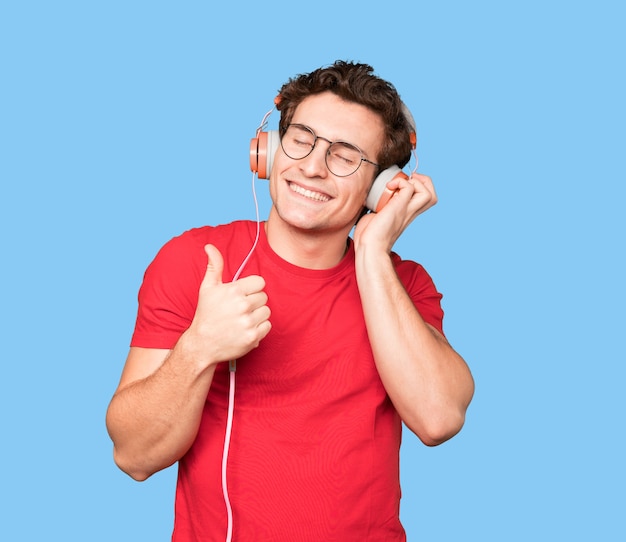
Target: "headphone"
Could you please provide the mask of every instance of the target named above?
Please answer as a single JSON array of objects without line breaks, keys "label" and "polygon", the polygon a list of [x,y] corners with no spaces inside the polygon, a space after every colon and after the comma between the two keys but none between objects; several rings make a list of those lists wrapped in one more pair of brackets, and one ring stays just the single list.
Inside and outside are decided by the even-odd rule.
[{"label": "headphone", "polygon": [[[267,123],[266,121],[272,110],[270,110],[266,115],[256,133],[256,137],[252,138],[250,144],[250,168],[253,173],[257,173],[259,179],[269,179],[272,168],[274,157],[280,146],[280,136],[277,130],[262,131]],[[396,177],[406,179],[410,178],[396,164],[379,173],[372,184],[366,200],[366,207],[374,212],[378,212],[385,206],[395,193],[387,188],[387,184]],[[408,107],[402,102],[403,113],[411,128],[410,139],[412,151],[414,155],[417,141],[415,121]],[[276,105],[280,102],[280,95],[273,100]]]}]

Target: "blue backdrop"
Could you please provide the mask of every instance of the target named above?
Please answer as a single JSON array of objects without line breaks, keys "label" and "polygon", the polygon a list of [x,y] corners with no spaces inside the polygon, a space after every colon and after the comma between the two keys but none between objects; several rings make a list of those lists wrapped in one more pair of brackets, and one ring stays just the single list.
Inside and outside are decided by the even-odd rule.
[{"label": "blue backdrop", "polygon": [[[420,171],[433,177],[441,203],[413,223],[395,250],[425,265],[444,295],[445,333],[471,366],[478,386],[463,433],[440,447],[428,450],[406,431],[402,451],[402,516],[410,541],[625,540],[624,353],[624,161],[625,155],[624,14],[619,1],[438,1],[274,3],[144,2],[21,1],[0,5],[0,127],[2,363],[2,539],[17,541],[169,541],[172,526],[175,468],[160,473],[143,483],[135,483],[115,468],[103,416],[122,369],[135,316],[137,291],[145,268],[164,241],[190,227],[254,217],[248,161],[248,142],[284,80],[340,58],[366,62],[394,83],[417,119]],[[262,217],[269,210],[266,183],[258,180]]]}]

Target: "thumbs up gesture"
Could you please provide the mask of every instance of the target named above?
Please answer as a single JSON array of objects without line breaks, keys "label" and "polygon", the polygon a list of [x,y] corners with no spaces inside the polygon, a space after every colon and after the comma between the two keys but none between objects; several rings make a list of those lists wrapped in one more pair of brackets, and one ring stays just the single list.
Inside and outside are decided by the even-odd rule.
[{"label": "thumbs up gesture", "polygon": [[205,276],[200,286],[198,303],[193,321],[186,333],[187,347],[192,349],[198,362],[203,360],[206,365],[237,359],[259,345],[260,341],[268,334],[271,328],[270,318],[270,310],[267,304],[268,297],[264,291],[265,283],[263,278],[255,275],[242,278],[234,282],[223,283],[222,278],[224,264],[222,255],[214,245],[206,245],[205,249],[208,259],[208,263]]}]

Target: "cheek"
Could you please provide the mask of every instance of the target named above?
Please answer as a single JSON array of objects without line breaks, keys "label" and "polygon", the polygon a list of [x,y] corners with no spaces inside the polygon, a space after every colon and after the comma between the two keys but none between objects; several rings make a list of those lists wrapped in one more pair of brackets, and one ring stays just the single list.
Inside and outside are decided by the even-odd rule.
[{"label": "cheek", "polygon": [[347,177],[338,179],[338,183],[340,183],[345,191],[344,196],[345,201],[357,203],[360,205],[364,205],[370,190],[372,183],[371,175],[366,176],[358,177]]},{"label": "cheek", "polygon": [[359,192],[359,199],[362,200],[363,204],[365,204],[365,201],[373,185],[374,180],[371,176],[367,176],[367,178],[363,180],[362,184],[362,188]]}]

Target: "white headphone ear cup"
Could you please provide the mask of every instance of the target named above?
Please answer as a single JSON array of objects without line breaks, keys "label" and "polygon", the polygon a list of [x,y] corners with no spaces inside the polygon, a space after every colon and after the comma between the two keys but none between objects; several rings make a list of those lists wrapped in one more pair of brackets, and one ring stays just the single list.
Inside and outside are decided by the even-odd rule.
[{"label": "white headphone ear cup", "polygon": [[267,144],[266,163],[267,161],[266,170],[266,174],[262,177],[259,175],[260,178],[269,179],[272,169],[274,158],[278,149],[280,145],[280,141],[279,132],[276,130],[271,130],[267,132]]},{"label": "white headphone ear cup", "polygon": [[382,171],[376,178],[373,183],[366,200],[366,207],[374,212],[378,212],[382,209],[395,193],[387,188],[387,183],[397,176],[407,179],[408,177],[398,166],[394,165],[389,168]]}]

